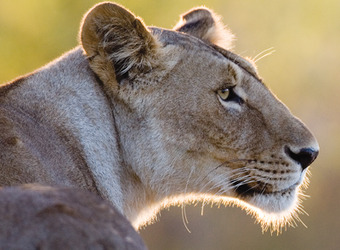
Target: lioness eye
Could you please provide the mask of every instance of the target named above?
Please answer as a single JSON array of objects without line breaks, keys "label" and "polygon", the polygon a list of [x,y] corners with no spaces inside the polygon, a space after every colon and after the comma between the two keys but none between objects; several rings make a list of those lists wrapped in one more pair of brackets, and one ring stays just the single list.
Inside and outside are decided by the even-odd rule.
[{"label": "lioness eye", "polygon": [[223,101],[227,101],[228,98],[230,94],[230,89],[228,88],[225,89],[216,91],[218,92],[217,93],[219,96]]},{"label": "lioness eye", "polygon": [[223,90],[218,90],[217,93],[221,100],[225,102],[234,102],[238,104],[240,104],[244,103],[244,100],[236,94],[232,86],[231,88],[221,89]]}]

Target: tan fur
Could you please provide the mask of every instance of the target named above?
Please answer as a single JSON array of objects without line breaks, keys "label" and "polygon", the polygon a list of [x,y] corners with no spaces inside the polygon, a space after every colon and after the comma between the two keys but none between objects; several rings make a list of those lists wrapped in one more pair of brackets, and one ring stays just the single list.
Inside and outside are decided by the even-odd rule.
[{"label": "tan fur", "polygon": [[[0,90],[0,185],[33,182],[77,186],[96,192],[113,203],[133,224],[136,228],[150,221],[160,208],[180,202],[198,200],[218,202],[230,202],[247,207],[268,225],[272,225],[276,229],[292,215],[298,207],[299,191],[309,164],[315,159],[319,148],[315,138],[302,122],[293,116],[287,108],[265,86],[251,63],[237,55],[218,46],[214,37],[229,36],[209,27],[216,25],[216,17],[207,9],[194,9],[183,16],[185,22],[176,26],[175,30],[145,27],[142,21],[119,5],[106,2],[96,6],[85,15],[80,35],[82,48],[77,48],[33,74],[7,85]],[[224,102],[217,93],[226,89],[230,91],[232,99]],[[187,24],[195,20],[193,26]]]},{"label": "tan fur", "polygon": [[24,249],[28,250],[41,249],[114,249],[139,250],[145,250],[146,248],[141,238],[126,219],[112,206],[107,202],[92,194],[78,189],[48,187],[30,184],[17,187],[1,188],[0,193],[0,249]]}]

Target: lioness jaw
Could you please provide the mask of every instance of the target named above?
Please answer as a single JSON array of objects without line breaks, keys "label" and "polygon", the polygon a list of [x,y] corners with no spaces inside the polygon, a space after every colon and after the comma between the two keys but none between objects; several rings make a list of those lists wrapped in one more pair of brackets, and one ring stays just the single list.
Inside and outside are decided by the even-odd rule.
[{"label": "lioness jaw", "polygon": [[160,208],[182,202],[201,200],[227,204],[232,203],[247,209],[263,222],[263,227],[278,230],[299,212],[301,189],[308,167],[317,157],[319,146],[311,132],[264,85],[253,63],[230,51],[233,36],[210,9],[202,8],[193,9],[182,16],[180,22],[171,30],[145,26],[143,21],[124,8],[116,4],[106,2],[95,6],[85,15],[80,32],[81,45],[55,61],[33,73],[3,86],[0,90],[0,182],[1,186],[35,182],[40,184],[73,186],[89,190],[110,201],[137,228],[151,221]]}]

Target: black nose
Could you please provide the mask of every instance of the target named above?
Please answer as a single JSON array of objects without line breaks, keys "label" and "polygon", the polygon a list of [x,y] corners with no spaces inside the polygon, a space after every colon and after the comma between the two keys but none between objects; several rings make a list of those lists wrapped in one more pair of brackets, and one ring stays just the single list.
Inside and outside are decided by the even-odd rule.
[{"label": "black nose", "polygon": [[297,153],[293,152],[290,148],[286,146],[285,149],[286,154],[290,156],[290,157],[301,165],[302,169],[304,169],[308,167],[316,158],[318,155],[319,151],[315,150],[311,148],[303,148]]}]

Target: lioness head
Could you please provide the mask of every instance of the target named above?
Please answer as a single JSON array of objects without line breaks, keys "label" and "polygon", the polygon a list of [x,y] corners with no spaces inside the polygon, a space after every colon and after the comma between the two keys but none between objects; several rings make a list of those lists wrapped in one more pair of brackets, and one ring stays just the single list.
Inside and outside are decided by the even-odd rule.
[{"label": "lioness head", "polygon": [[[231,40],[231,36],[211,11],[205,8],[194,9],[182,16],[179,24],[172,30],[146,27],[141,20],[120,6],[110,3],[104,3],[96,6],[85,16],[81,31],[81,42],[93,70],[102,82],[108,94],[113,101],[113,110],[124,160],[137,182],[143,187],[141,191],[148,201],[147,205],[151,207],[156,204],[163,206],[185,200],[200,200],[217,202],[234,203],[248,208],[264,222],[264,227],[272,226],[277,229],[298,211],[299,204],[300,186],[304,182],[307,169],[317,156],[319,148],[317,141],[303,123],[291,114],[287,107],[274,96],[260,78],[253,64],[247,60],[227,50],[230,46],[226,41]],[[136,217],[135,225],[140,223]]]}]

